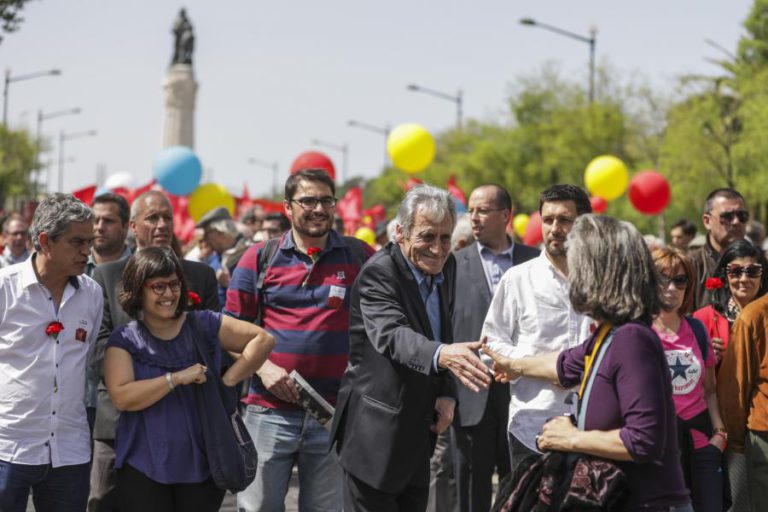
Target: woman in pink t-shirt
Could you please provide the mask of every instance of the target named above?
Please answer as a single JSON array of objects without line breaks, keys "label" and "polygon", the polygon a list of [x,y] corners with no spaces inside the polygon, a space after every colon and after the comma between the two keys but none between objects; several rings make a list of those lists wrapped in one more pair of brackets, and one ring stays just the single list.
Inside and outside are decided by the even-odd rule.
[{"label": "woman in pink t-shirt", "polygon": [[652,256],[660,278],[662,298],[665,306],[654,320],[653,328],[661,340],[665,351],[672,381],[673,397],[678,419],[678,434],[680,439],[681,461],[694,508],[698,512],[720,512],[728,508],[723,499],[725,487],[723,479],[724,451],[727,444],[727,436],[720,414],[716,391],[715,368],[716,360],[712,344],[702,323],[689,316],[684,316],[691,311],[693,303],[693,292],[696,280],[692,263],[686,254],[674,248],[665,248],[654,251]]}]

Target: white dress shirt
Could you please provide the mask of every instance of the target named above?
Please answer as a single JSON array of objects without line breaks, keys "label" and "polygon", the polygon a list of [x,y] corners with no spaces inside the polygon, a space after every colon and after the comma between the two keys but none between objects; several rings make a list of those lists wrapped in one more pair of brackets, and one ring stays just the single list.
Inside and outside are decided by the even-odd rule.
[{"label": "white dress shirt", "polygon": [[[543,250],[538,257],[513,267],[504,274],[494,295],[482,329],[482,336],[486,337],[490,348],[506,356],[517,358],[564,350],[580,344],[589,336],[592,319],[574,311],[569,300],[567,279],[552,264]],[[511,384],[511,398],[509,412],[509,431],[529,449],[536,450],[535,437],[540,431],[543,424],[552,417],[571,412],[571,408],[564,403],[569,392],[544,379],[522,377]]]},{"label": "white dress shirt", "polygon": [[[90,459],[90,438],[84,402],[86,356],[98,333],[103,312],[103,294],[97,283],[85,275],[71,277],[66,287],[57,313],[50,292],[39,282],[33,266],[36,254],[25,261],[0,270],[0,460],[26,465],[51,464],[55,467],[87,463]],[[56,339],[45,334],[47,326],[57,319],[65,327]]]}]

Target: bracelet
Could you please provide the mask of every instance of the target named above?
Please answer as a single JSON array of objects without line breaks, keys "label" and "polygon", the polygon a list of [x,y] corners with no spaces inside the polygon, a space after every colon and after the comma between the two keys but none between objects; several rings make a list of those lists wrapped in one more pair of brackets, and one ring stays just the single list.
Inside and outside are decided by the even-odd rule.
[{"label": "bracelet", "polygon": [[173,379],[172,374],[171,372],[167,372],[165,375],[166,380],[170,390],[173,390],[175,386],[174,382],[173,384]]}]

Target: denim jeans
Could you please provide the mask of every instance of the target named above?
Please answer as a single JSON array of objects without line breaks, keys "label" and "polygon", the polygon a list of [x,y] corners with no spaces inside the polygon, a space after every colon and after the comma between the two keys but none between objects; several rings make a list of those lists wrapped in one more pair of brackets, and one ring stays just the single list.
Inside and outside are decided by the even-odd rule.
[{"label": "denim jeans", "polygon": [[244,422],[254,441],[258,455],[258,465],[256,479],[249,487],[237,495],[238,510],[248,512],[284,512],[284,504],[294,463],[298,464],[299,490],[299,512],[324,511],[341,511],[342,505],[341,491],[342,475],[334,454],[329,450],[329,432],[303,411],[283,411],[249,404],[244,415]]},{"label": "denim jeans", "polygon": [[33,495],[33,501],[36,512],[80,512],[85,511],[89,488],[89,463],[53,468],[50,464],[38,465],[27,465],[7,462],[0,460],[0,509],[4,512],[26,512],[28,497],[31,488]]}]

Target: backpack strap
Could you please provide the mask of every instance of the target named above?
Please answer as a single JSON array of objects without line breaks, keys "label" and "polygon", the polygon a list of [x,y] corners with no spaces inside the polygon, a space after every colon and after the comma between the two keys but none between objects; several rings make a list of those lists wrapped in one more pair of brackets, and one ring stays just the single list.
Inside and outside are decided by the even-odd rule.
[{"label": "backpack strap", "polygon": [[255,294],[258,298],[258,309],[256,318],[254,323],[259,326],[263,326],[263,287],[266,274],[273,261],[279,247],[280,238],[275,238],[266,241],[263,247],[260,249],[257,261],[258,269],[258,273],[255,285]]},{"label": "backpack strap", "polygon": [[356,260],[360,267],[365,263],[368,257],[365,250],[363,242],[359,239],[355,237],[349,236],[344,236],[343,238],[346,244],[349,248]]},{"label": "backpack strap", "polygon": [[692,329],[699,346],[703,361],[706,361],[708,356],[709,344],[709,338],[705,327],[701,321],[687,314],[685,318]]}]

